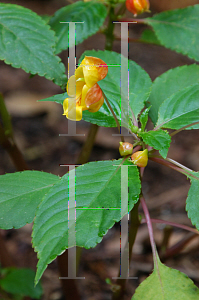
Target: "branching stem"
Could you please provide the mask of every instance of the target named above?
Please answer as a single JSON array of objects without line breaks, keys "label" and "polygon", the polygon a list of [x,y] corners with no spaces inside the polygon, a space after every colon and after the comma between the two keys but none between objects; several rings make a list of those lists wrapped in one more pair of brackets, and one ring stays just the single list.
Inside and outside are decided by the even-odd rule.
[{"label": "branching stem", "polygon": [[190,169],[179,163],[172,159],[168,158],[166,158],[166,160],[181,168],[186,171],[192,172],[194,171]]},{"label": "branching stem", "polygon": [[195,125],[198,124],[199,124],[199,122],[194,122],[194,123],[187,125],[175,131],[170,134],[171,137],[175,135],[185,129]]},{"label": "branching stem", "polygon": [[[168,221],[159,219],[151,219],[152,224],[153,223],[157,223],[164,224],[172,226],[179,228],[195,233],[195,234],[199,234],[199,231],[197,229],[189,227],[189,226],[184,225],[173,222]],[[146,220],[147,219],[142,219],[141,222],[142,224],[147,223]]]},{"label": "branching stem", "polygon": [[156,247],[154,239],[152,224],[148,209],[144,198],[143,195],[141,198],[140,196],[140,200],[145,216],[147,225],[149,233],[150,242],[151,244],[152,250],[154,261],[155,264],[158,269],[157,254]]},{"label": "branching stem", "polygon": [[[176,162],[173,160],[169,159],[171,162],[172,160],[172,163],[168,161],[168,159],[166,159],[166,160],[159,157],[151,156],[149,156],[149,159],[163,165],[168,167],[176,171],[177,171],[182,174],[188,176],[186,177],[191,177],[197,180],[199,180],[199,177],[198,177],[194,175],[192,170]],[[178,167],[179,165],[181,167]],[[175,162],[175,164],[173,163]],[[176,166],[177,164],[178,166]]]}]

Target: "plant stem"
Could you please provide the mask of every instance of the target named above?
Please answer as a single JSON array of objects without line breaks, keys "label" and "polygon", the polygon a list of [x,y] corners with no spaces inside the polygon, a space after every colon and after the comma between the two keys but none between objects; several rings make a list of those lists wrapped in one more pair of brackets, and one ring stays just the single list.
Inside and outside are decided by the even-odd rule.
[{"label": "plant stem", "polygon": [[148,209],[144,198],[143,195],[140,199],[141,204],[145,215],[147,226],[148,228],[150,241],[152,249],[153,256],[154,262],[158,270],[157,254],[156,247],[154,239],[153,232],[152,224]]},{"label": "plant stem", "polygon": [[121,7],[119,9],[116,14],[116,15],[118,18],[124,14],[126,10],[126,6],[125,2],[123,3],[122,3]]},{"label": "plant stem", "polygon": [[[83,164],[87,162],[90,156],[95,140],[96,135],[98,131],[99,126],[95,124],[91,124],[89,132],[86,140],[83,146],[79,156],[77,160],[76,164]],[[66,279],[68,280],[61,279],[62,287],[65,294],[67,300],[74,300],[72,299],[79,300],[80,296],[77,287],[77,280],[71,279]],[[66,250],[62,255],[57,257],[58,265],[60,276],[60,277],[64,277],[68,276],[66,275],[68,271],[68,249],[66,249]],[[73,258],[76,259],[76,260],[77,270],[79,265],[82,248],[78,247],[76,249],[76,253],[78,258]]]},{"label": "plant stem", "polygon": [[194,123],[187,125],[175,131],[170,134],[171,137],[175,135],[185,129],[194,125],[199,124],[199,122],[194,122]]},{"label": "plant stem", "polygon": [[[134,206],[130,213],[130,219],[129,238],[129,264],[130,264],[132,253],[132,251],[135,240],[140,223],[138,212],[138,208],[140,203],[139,200]],[[119,289],[115,289],[115,290],[113,293],[112,300],[119,300],[123,299],[127,278],[126,279],[117,279],[116,284],[116,285],[120,287]],[[120,269],[118,273],[118,278],[120,277]]]},{"label": "plant stem", "polygon": [[190,169],[179,163],[172,159],[168,158],[166,158],[166,160],[181,168],[186,171],[191,172],[192,172],[194,171]]},{"label": "plant stem", "polygon": [[18,171],[29,170],[29,168],[24,159],[19,149],[15,143],[14,139],[6,136],[4,130],[0,123],[0,143],[2,146],[8,153],[13,162],[13,163]]},{"label": "plant stem", "polygon": [[[95,124],[91,124],[89,132],[86,140],[83,146],[79,156],[77,160],[76,164],[82,164],[86,163],[89,159],[95,140],[95,138],[97,134],[99,126]],[[69,280],[62,280],[62,286],[64,291],[67,298],[67,300],[79,300],[80,296],[77,287],[76,282],[73,278]],[[114,39],[113,31],[114,29],[114,22],[113,24],[114,16],[114,11],[113,7],[110,7],[109,16],[109,21],[107,29],[105,32],[106,37],[105,50],[112,50],[112,47]],[[68,271],[68,251],[66,248],[66,250],[62,255],[57,257],[59,270],[61,277],[66,277],[66,275]],[[78,257],[76,265],[78,269],[78,267],[80,259],[81,252],[81,248],[77,247],[77,257]],[[114,113],[112,109],[113,108],[108,105],[110,105],[107,101],[107,104],[109,107],[112,113]],[[106,101],[107,99],[103,92],[103,94]],[[118,121],[117,119],[116,124]]]},{"label": "plant stem", "polygon": [[85,164],[89,159],[91,152],[92,151],[95,140],[96,135],[98,131],[99,126],[95,124],[91,124],[88,134],[87,138],[82,148],[79,156],[76,162],[76,164]]},{"label": "plant stem", "polygon": [[[189,226],[184,225],[173,222],[168,221],[159,219],[151,219],[151,222],[154,223],[166,224],[172,226],[176,227],[192,232],[196,234],[199,234],[199,231],[197,229],[189,227]],[[146,219],[142,219],[141,222],[141,224],[146,223]]]},{"label": "plant stem", "polygon": [[11,119],[4,102],[2,94],[0,92],[0,113],[2,120],[3,127],[0,123],[0,143],[6,151],[7,151],[15,166],[18,171],[28,170],[29,169],[21,153],[14,140]]},{"label": "plant stem", "polygon": [[[103,93],[105,92],[102,92],[105,100],[107,104],[107,105],[109,108],[116,122],[119,134],[120,134],[120,125],[118,120],[109,102],[105,94]],[[121,134],[121,141],[124,142],[124,138]]]},{"label": "plant stem", "polygon": [[184,174],[183,170],[180,168],[176,166],[171,163],[170,163],[163,159],[158,157],[150,157],[149,155],[149,159],[153,161],[168,167],[183,174]]},{"label": "plant stem", "polygon": [[[66,300],[80,300],[81,298],[79,292],[77,288],[77,279],[60,279],[61,281],[62,287],[65,297]],[[58,266],[59,270],[60,277],[67,277],[68,275],[68,248],[62,255],[57,257]]]},{"label": "plant stem", "polygon": [[[151,156],[148,158],[158,163],[166,166],[177,171],[182,174],[188,177],[191,177],[197,180],[199,180],[199,177],[193,176],[195,175],[191,173],[195,171],[191,171],[193,170],[187,168],[184,166],[170,159],[172,161],[173,161],[173,164],[169,162],[168,163],[168,159],[166,160],[163,159],[159,157],[155,157]],[[175,167],[176,164],[181,166],[181,168],[176,166]],[[174,162],[175,162],[175,164],[174,166]]]},{"label": "plant stem", "polygon": [[114,11],[114,7],[110,6],[109,11],[109,17],[108,26],[105,32],[106,38],[105,46],[105,50],[107,50],[111,51],[113,46],[114,37],[113,33],[115,25],[116,24],[112,22],[115,21],[115,16],[116,18]]}]

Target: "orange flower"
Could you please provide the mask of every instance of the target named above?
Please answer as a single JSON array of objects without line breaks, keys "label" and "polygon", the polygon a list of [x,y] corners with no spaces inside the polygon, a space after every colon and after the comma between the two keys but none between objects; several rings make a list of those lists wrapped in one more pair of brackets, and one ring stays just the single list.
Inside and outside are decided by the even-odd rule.
[{"label": "orange flower", "polygon": [[126,0],[126,7],[130,12],[134,14],[134,16],[138,16],[136,15],[141,14],[146,11],[149,12],[149,6],[150,8],[149,0]]},{"label": "orange flower", "polygon": [[64,114],[68,119],[76,121],[80,121],[82,118],[82,111],[87,110],[91,112],[97,112],[103,104],[104,100],[103,96],[102,91],[97,82],[105,78],[107,74],[108,70],[108,66],[105,62],[98,58],[86,56],[80,65],[76,70],[74,75],[69,78],[67,86],[67,92],[70,97],[65,99],[63,103]]}]

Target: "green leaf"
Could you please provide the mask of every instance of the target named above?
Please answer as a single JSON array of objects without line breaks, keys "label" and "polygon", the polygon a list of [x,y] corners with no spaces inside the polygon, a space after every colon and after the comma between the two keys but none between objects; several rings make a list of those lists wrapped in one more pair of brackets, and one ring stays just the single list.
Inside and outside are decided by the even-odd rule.
[{"label": "green leaf", "polygon": [[191,172],[192,176],[186,175],[190,178],[191,182],[191,186],[189,190],[187,199],[186,200],[186,210],[188,214],[188,216],[191,220],[192,224],[199,230],[199,172]]},{"label": "green leaf", "polygon": [[31,223],[35,215],[36,209],[43,197],[49,190],[55,182],[56,183],[59,179],[59,177],[48,173],[36,171],[24,171],[11,174],[1,175],[0,178],[0,228],[4,229],[19,228],[23,226],[27,223]]},{"label": "green leaf", "polygon": [[[194,84],[194,85],[187,87],[174,94],[165,100],[162,104],[159,109],[159,117],[156,125],[156,129],[161,127],[164,128],[179,129],[185,126],[199,121],[199,84]],[[199,128],[198,124],[188,128],[193,129],[191,128],[197,129]]]},{"label": "green leaf", "polygon": [[29,269],[17,269],[9,268],[11,269],[6,269],[6,275],[1,279],[0,280],[0,285],[2,289],[9,293],[24,296],[28,296],[35,299],[40,299],[43,293],[41,284],[39,281],[39,283],[35,288],[34,285],[34,281],[35,273],[33,270]]},{"label": "green leaf", "polygon": [[143,42],[150,43],[158,45],[161,45],[154,31],[153,31],[149,29],[145,29],[142,33],[140,39]]},{"label": "green leaf", "polygon": [[69,97],[67,93],[66,91],[66,93],[58,94],[54,95],[54,96],[39,100],[38,102],[43,101],[50,101],[58,103],[63,105],[63,102],[65,98]]},{"label": "green leaf", "polygon": [[199,66],[195,64],[194,64],[187,66],[183,66],[172,69],[164,73],[160,76],[156,78],[152,85],[152,90],[149,98],[147,102],[148,106],[152,105],[152,106],[149,112],[149,115],[154,125],[156,124],[158,117],[158,111],[160,106],[164,101],[165,100],[177,92],[183,89],[196,83],[199,83]]},{"label": "green leaf", "polygon": [[134,296],[133,294],[132,300],[141,300],[145,299],[150,300],[189,300],[194,300],[199,299],[199,289],[194,285],[193,280],[189,279],[187,275],[177,270],[168,267],[161,263],[158,258],[158,271],[155,266],[153,273],[145,280],[144,280],[136,290]]},{"label": "green leaf", "polygon": [[[115,52],[105,51],[96,51],[93,50],[89,51],[85,51],[81,57],[80,62],[84,56],[92,56],[101,58],[108,66],[108,73],[106,77],[98,83],[105,94],[111,105],[119,121],[120,119],[121,111],[120,104],[120,100],[121,96],[120,92],[121,62],[121,55]],[[151,89],[151,80],[148,74],[138,65],[133,61],[129,60],[129,107],[130,105],[129,115],[131,115],[131,109],[133,112],[136,119],[139,113],[144,107],[144,102],[148,99]],[[109,127],[116,127],[116,124],[111,112],[108,107],[105,101],[103,105],[97,113],[91,113],[87,111],[83,111],[83,118],[84,120],[100,126]],[[124,120],[126,123],[126,128],[128,128],[128,120]],[[128,101],[124,94],[123,96],[124,101]]]},{"label": "green leaf", "polygon": [[68,48],[68,37],[69,25],[66,23],[64,24],[59,22],[82,22],[84,23],[76,23],[76,45],[82,42],[90,36],[96,33],[100,28],[103,24],[107,15],[107,9],[102,3],[90,1],[91,2],[85,2],[79,1],[77,2],[66,6],[58,10],[55,14],[51,19],[49,23],[51,27],[55,32],[57,37],[56,53],[60,53],[63,49],[64,50]]},{"label": "green leaf", "polygon": [[170,135],[165,131],[161,130],[157,130],[159,131],[151,131],[139,133],[139,136],[142,137],[143,141],[148,145],[159,151],[163,158],[166,158],[169,147],[170,147],[171,139]]},{"label": "green leaf", "polygon": [[[76,245],[85,248],[95,247],[102,239],[102,238],[113,225],[121,219],[121,168],[118,166],[124,161],[121,159],[117,161],[108,161],[90,162],[75,169],[76,191],[76,221],[75,225],[76,237]],[[50,192],[45,196],[36,213],[36,217],[34,221],[33,232],[33,245],[38,255],[39,260],[37,273],[35,281],[39,280],[47,266],[51,262],[68,247],[68,204],[69,186],[68,188],[69,177],[68,173],[64,175],[59,183],[54,185]],[[138,168],[131,163],[126,161],[123,165],[131,165],[128,169],[129,186],[128,201],[129,201],[124,214],[131,210],[136,202],[138,201],[141,187],[140,182]],[[71,188],[75,186],[73,183],[70,184]]]},{"label": "green leaf", "polygon": [[151,107],[149,107],[145,109],[141,114],[139,118],[140,119],[141,127],[141,131],[144,131],[147,123],[148,121],[148,116],[150,108]]},{"label": "green leaf", "polygon": [[41,17],[29,9],[17,5],[0,3],[0,59],[5,61],[5,63],[10,64],[16,68],[21,68],[28,73],[35,74],[46,77],[47,79],[52,80],[58,85],[61,86],[65,85],[66,81],[65,68],[59,57],[54,54],[55,38],[54,33]]},{"label": "green leaf", "polygon": [[40,16],[45,22],[46,23],[48,24],[51,18],[51,16],[49,15],[40,15]]},{"label": "green leaf", "polygon": [[158,39],[162,45],[177,52],[188,56],[193,59],[199,62],[199,38],[198,40],[199,32],[199,17],[198,19],[199,11],[199,5],[195,5],[193,6],[189,6],[185,8],[167,11],[158,14],[150,18],[146,18],[145,21],[147,24],[152,26]]}]

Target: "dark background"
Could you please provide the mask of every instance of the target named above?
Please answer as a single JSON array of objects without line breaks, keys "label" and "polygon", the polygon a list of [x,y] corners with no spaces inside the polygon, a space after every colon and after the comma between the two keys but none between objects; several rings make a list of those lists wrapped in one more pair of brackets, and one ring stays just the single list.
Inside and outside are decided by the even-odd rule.
[{"label": "dark background", "polygon": [[[62,114],[62,106],[55,103],[36,101],[62,92],[60,88],[46,79],[36,75],[32,78],[22,70],[13,68],[0,61],[0,90],[4,96],[7,107],[12,117],[15,139],[30,169],[41,170],[61,176],[67,172],[66,168],[60,166],[60,164],[75,163],[82,147],[85,137],[60,137],[59,134],[67,133],[67,119]],[[190,183],[186,177],[165,167],[149,162],[144,174],[143,189],[151,217],[168,220],[187,225],[191,225],[185,211],[185,202]],[[79,287],[82,295],[82,299],[91,300],[111,299],[111,287],[105,283],[105,278],[117,276],[119,265],[119,243],[120,227],[117,223],[108,233],[103,240],[95,249],[83,250],[82,259],[80,265],[80,276],[86,276],[85,280],[78,280]],[[175,67],[195,63],[193,60],[162,47],[138,43],[129,43],[129,58],[136,62],[149,73],[152,80],[164,72]],[[139,278],[128,282],[126,299],[130,299],[135,289],[143,279],[147,277],[152,270],[152,259],[148,233],[146,225],[141,225],[136,240],[131,265],[130,275]],[[17,230],[0,231],[6,240],[7,245],[12,256],[18,266],[36,268],[36,255],[31,246],[31,223],[22,228]],[[168,156],[196,171],[199,171],[199,139],[198,130],[181,132],[173,138]],[[165,262],[168,266],[176,268],[185,273],[199,286],[199,238],[193,238],[180,254],[168,258]],[[119,138],[111,136],[117,129],[100,128],[90,159],[92,161],[114,159],[119,158],[118,146]],[[61,299],[62,294],[58,274],[56,260],[47,269],[42,278],[45,294],[42,299],[49,300]],[[17,4],[31,9],[42,16],[46,14],[53,15],[55,11],[71,2],[62,0],[50,1],[1,1],[5,3]],[[76,47],[77,60],[85,50],[96,49],[104,50],[105,37],[101,34],[96,34]],[[199,3],[199,1],[159,1],[153,0],[151,9],[153,13],[167,9]],[[6,151],[0,146],[0,174],[15,172],[16,170]],[[184,238],[188,238],[189,232],[174,228],[169,243],[170,247]],[[165,225],[154,225],[154,231],[157,247],[161,246]],[[129,37],[138,38],[145,26],[130,24]],[[79,133],[88,133],[89,123],[82,121],[77,123]],[[68,52],[64,51],[60,56],[67,68]],[[113,51],[120,53],[120,41],[116,40],[114,44]],[[115,33],[119,38],[120,32],[119,23],[115,29]],[[133,16],[128,13],[129,18]]]}]

